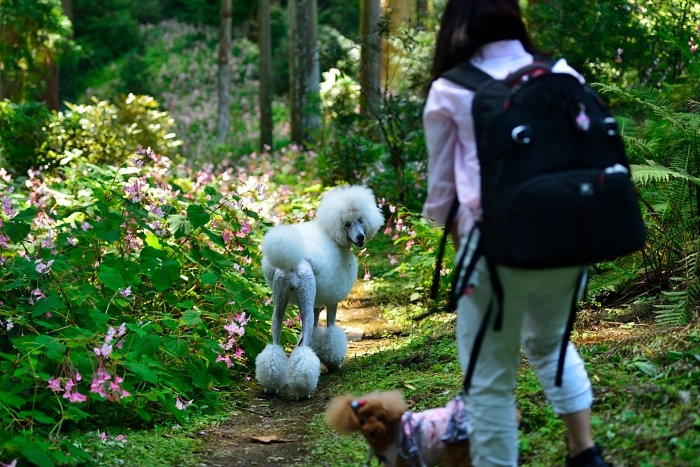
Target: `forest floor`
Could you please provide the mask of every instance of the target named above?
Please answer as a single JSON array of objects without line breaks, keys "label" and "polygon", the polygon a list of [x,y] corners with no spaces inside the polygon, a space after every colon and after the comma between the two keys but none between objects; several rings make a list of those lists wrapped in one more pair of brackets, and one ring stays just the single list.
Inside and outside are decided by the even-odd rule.
[{"label": "forest floor", "polygon": [[[688,349],[688,342],[700,338],[698,323],[685,328],[659,328],[653,324],[654,315],[649,306],[581,312],[573,339],[589,366],[589,372],[595,388],[594,431],[598,440],[603,439],[615,466],[700,466],[700,459],[690,460],[700,449],[700,396],[697,390],[661,384],[683,364],[682,351],[677,351],[679,358],[665,366],[651,356],[657,354],[666,355],[675,344]],[[317,389],[310,400],[298,400],[287,388],[272,396],[263,394],[262,390],[253,380],[245,389],[248,399],[237,399],[226,421],[198,433],[203,443],[199,465],[210,467],[248,466],[305,467],[359,466],[366,455],[366,448],[359,436],[353,441],[344,436],[334,439],[320,418],[331,398],[347,390],[358,391],[358,380],[370,387],[387,383],[381,375],[372,373],[378,362],[367,356],[373,354],[385,359],[384,367],[405,368],[402,356],[409,355],[405,360],[434,371],[436,362],[454,360],[446,365],[456,365],[456,357],[448,347],[441,358],[427,349],[425,358],[417,354],[393,354],[395,347],[410,336],[407,328],[385,318],[386,312],[359,295],[353,296],[339,307],[337,320],[348,336],[349,350],[344,367],[333,373],[323,372]],[[547,405],[531,368],[524,361],[519,372],[518,402],[526,418],[521,425],[521,465],[538,466],[563,465],[563,428]],[[392,383],[407,391],[424,382],[413,394],[445,394],[457,388],[441,387],[433,375],[426,375],[414,370],[408,370]],[[697,379],[696,365],[684,370]],[[454,317],[450,315],[443,320],[453,326]],[[442,334],[452,333],[448,327]],[[334,442],[344,447],[331,446]]]},{"label": "forest floor", "polygon": [[[202,463],[208,467],[251,466],[267,467],[324,465],[310,459],[308,429],[316,415],[323,413],[330,399],[335,396],[328,384],[329,380],[344,369],[330,373],[324,368],[317,388],[310,399],[300,400],[286,387],[274,395],[265,394],[259,386],[248,389],[252,397],[245,403],[237,404],[230,414],[230,419],[222,424],[200,433],[205,441],[202,453]],[[401,332],[400,328],[385,319],[380,308],[363,298],[356,288],[353,295],[339,306],[336,323],[345,330],[348,341],[348,352],[345,363],[358,356],[377,351],[394,341]],[[325,318],[325,311],[321,316],[322,325]]]}]

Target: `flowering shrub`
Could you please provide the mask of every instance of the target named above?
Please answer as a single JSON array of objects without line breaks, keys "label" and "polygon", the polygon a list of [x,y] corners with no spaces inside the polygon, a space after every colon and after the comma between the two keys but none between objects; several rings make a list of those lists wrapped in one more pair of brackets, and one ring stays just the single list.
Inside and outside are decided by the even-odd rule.
[{"label": "flowering shrub", "polygon": [[[432,283],[436,257],[443,231],[425,220],[420,213],[412,212],[404,207],[389,204],[388,209],[389,213],[384,234],[390,237],[396,247],[395,251],[386,254],[390,268],[380,276],[376,287],[380,289],[390,289],[392,294],[399,300],[407,299],[412,302],[425,303],[429,302],[430,288]],[[454,258],[455,253],[452,241],[448,238],[440,277],[439,301],[444,302],[447,298],[447,294],[453,278]],[[380,204],[388,204],[386,200],[382,199]]]},{"label": "flowering shrub", "polygon": [[[277,201],[266,194],[267,176],[250,176],[230,168],[215,173],[212,167],[199,171],[172,167],[169,159],[141,149],[127,166],[101,168],[86,162],[65,169],[61,178],[31,171],[24,184],[15,183],[7,172],[0,171],[1,214],[0,221],[0,419],[6,429],[0,432],[0,450],[17,457],[23,455],[38,465],[85,460],[88,455],[56,435],[63,429],[92,416],[105,404],[120,404],[120,417],[140,416],[144,421],[187,421],[187,411],[204,399],[215,397],[217,388],[247,377],[255,355],[261,350],[269,335],[270,295],[259,270],[259,246],[263,227],[270,224],[270,207]],[[292,339],[288,329],[283,338]]]}]

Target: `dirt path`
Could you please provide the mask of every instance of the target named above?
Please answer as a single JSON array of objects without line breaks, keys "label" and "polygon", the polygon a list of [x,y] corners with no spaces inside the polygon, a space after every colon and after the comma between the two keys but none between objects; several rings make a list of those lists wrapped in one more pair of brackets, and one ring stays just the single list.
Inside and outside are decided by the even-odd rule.
[{"label": "dirt path", "polygon": [[[328,402],[335,394],[329,394],[326,389],[334,373],[327,373],[324,368],[318,386],[311,399],[298,401],[287,387],[272,397],[264,394],[257,384],[251,391],[255,391],[252,404],[237,406],[229,421],[200,434],[206,439],[202,459],[203,465],[210,467],[246,466],[274,467],[309,466],[309,454],[304,447],[304,436],[314,416],[324,410]],[[348,359],[380,347],[383,341],[399,331],[391,326],[382,316],[380,309],[368,303],[361,289],[356,289],[348,300],[340,305],[336,321],[345,331],[348,338]],[[322,313],[321,320],[326,318]]]}]

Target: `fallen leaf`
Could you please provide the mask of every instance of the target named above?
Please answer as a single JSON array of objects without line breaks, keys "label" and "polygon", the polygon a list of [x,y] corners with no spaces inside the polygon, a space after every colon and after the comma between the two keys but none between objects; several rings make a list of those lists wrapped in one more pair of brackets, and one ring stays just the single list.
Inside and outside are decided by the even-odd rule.
[{"label": "fallen leaf", "polygon": [[279,438],[275,436],[260,436],[258,437],[252,436],[251,439],[256,442],[259,442],[264,444],[277,443],[282,443],[293,442],[296,440],[290,439],[285,439]]}]

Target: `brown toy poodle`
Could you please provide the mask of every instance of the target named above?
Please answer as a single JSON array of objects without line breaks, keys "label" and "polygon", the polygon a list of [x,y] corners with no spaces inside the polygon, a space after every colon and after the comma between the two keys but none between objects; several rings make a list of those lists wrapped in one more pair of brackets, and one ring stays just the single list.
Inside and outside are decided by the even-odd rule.
[{"label": "brown toy poodle", "polygon": [[368,466],[373,456],[377,456],[385,467],[437,466],[448,467],[472,467],[469,450],[470,446],[466,426],[466,414],[463,403],[459,397],[455,397],[444,407],[418,412],[407,411],[407,407],[401,393],[397,391],[377,391],[358,398],[350,394],[333,398],[324,416],[325,422],[345,434],[360,431],[371,447]]}]

